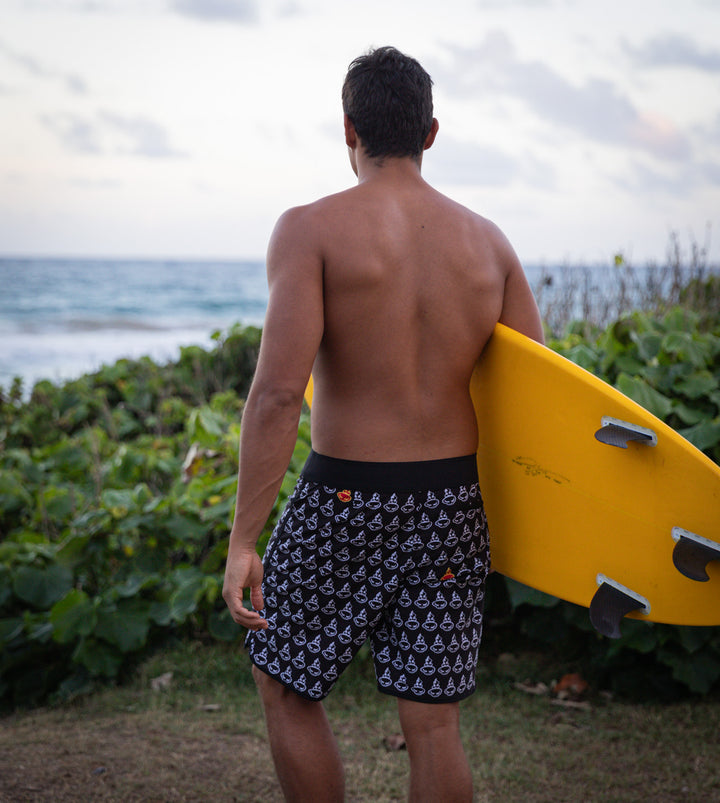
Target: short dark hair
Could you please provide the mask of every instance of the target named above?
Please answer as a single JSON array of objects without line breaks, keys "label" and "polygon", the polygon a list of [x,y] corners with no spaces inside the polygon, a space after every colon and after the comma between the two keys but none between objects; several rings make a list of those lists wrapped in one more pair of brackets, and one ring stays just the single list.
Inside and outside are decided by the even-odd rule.
[{"label": "short dark hair", "polygon": [[343,110],[353,124],[367,155],[372,158],[393,157],[419,157],[432,127],[433,114],[432,79],[417,61],[392,47],[380,47],[351,61],[342,89]]}]

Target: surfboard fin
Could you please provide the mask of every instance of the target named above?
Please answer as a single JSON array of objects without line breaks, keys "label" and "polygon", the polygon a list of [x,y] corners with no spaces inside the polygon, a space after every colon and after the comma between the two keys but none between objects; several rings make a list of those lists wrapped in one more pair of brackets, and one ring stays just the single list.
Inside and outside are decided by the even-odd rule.
[{"label": "surfboard fin", "polygon": [[598,588],[592,599],[589,609],[590,621],[598,632],[610,638],[617,638],[621,637],[620,623],[625,615],[636,610],[640,610],[647,615],[650,611],[649,602],[643,597],[600,573],[597,577]]},{"label": "surfboard fin", "polygon": [[601,420],[602,427],[594,434],[597,440],[608,445],[624,448],[628,448],[628,441],[634,441],[651,446],[657,446],[657,436],[652,430],[607,416],[603,416]]},{"label": "surfboard fin", "polygon": [[714,560],[720,560],[720,544],[678,527],[673,527],[672,536],[676,542],[673,552],[673,562],[675,566],[682,574],[690,579],[704,583],[710,579],[706,569],[708,563]]}]

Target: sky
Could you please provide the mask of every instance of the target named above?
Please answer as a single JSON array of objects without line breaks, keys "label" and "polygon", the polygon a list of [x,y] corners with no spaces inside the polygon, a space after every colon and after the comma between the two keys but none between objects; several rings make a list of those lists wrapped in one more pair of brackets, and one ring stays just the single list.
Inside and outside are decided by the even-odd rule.
[{"label": "sky", "polygon": [[435,144],[424,156],[423,174],[435,187],[500,225],[526,263],[604,263],[619,252],[634,263],[663,260],[673,231],[684,249],[706,248],[711,262],[720,262],[720,0],[364,0],[360,3],[343,0],[0,0],[0,255],[262,259],[275,221],[285,209],[343,189],[354,183],[343,137],[340,90],[349,61],[374,46],[393,45],[418,59],[433,77],[435,110],[441,128]]}]

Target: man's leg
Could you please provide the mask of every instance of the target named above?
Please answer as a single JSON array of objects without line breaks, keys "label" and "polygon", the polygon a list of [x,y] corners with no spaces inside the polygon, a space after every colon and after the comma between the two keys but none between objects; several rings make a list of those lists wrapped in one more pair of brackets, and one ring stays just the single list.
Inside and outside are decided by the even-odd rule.
[{"label": "man's leg", "polygon": [[410,759],[410,791],[409,800],[413,803],[444,801],[442,803],[464,803],[472,801],[472,779],[469,766],[461,742],[459,728],[459,703],[431,704],[411,701],[398,698],[400,720]]},{"label": "man's leg", "polygon": [[344,799],[344,772],[337,744],[326,716],[322,703],[304,699],[254,666],[253,673],[263,703],[271,750],[279,781],[287,801],[322,803],[335,803]]}]

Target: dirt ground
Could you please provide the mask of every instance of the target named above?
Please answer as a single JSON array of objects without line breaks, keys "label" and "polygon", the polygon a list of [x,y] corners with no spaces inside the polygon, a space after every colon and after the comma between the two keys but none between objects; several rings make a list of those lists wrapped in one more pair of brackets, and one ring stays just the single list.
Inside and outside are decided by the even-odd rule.
[{"label": "dirt ground", "polygon": [[[241,694],[234,705],[185,694],[164,697],[129,689],[60,707],[15,714],[0,719],[0,803],[93,803],[103,801],[119,803],[232,803],[281,803],[282,797],[274,773],[259,705],[254,695]],[[508,687],[483,690],[469,700],[463,713],[463,734],[475,782],[476,803],[640,803],[720,803],[720,783],[716,761],[720,752],[720,700],[688,701],[666,706],[613,703],[596,698],[578,707],[557,707],[551,698]],[[388,803],[407,799],[408,751],[387,749],[398,728],[395,707],[370,687],[365,695],[337,695],[330,714],[346,767],[347,803]]]},{"label": "dirt ground", "polygon": [[176,732],[163,721],[166,717],[144,713],[73,721],[65,717],[29,716],[4,721],[0,727],[0,802],[51,801],[55,803],[77,803],[81,801],[165,802],[204,801],[258,801],[273,803],[282,801],[266,743],[259,737],[233,733],[214,724],[211,714],[203,725],[193,722],[189,733]]},{"label": "dirt ground", "polygon": [[[212,801],[216,803],[280,803],[284,800],[277,782],[261,718],[255,717],[252,710],[241,713],[204,713],[198,710],[180,711],[97,712],[91,709],[44,709],[0,719],[0,803],[93,803],[100,801],[122,803],[180,803]],[[340,721],[335,729],[346,768],[347,801],[357,803],[369,800],[380,803],[405,800],[408,769],[406,750],[389,749],[387,745],[397,734],[392,731],[392,717],[388,723]]]}]

